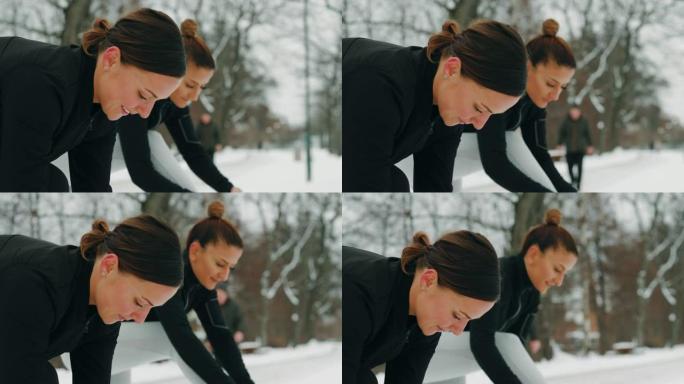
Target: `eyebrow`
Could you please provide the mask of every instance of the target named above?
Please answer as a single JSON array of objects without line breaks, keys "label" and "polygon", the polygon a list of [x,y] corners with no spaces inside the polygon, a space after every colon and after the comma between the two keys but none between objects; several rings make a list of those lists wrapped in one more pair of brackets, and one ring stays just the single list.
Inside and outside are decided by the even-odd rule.
[{"label": "eyebrow", "polygon": [[156,99],[158,99],[158,97],[150,90],[146,88],[143,89],[148,92]]}]

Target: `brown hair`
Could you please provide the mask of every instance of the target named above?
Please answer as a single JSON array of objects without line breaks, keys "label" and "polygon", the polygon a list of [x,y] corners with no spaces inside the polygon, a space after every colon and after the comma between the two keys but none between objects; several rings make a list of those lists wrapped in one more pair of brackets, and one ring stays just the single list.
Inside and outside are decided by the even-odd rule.
[{"label": "brown hair", "polygon": [[492,20],[482,20],[474,22],[462,32],[457,22],[448,19],[442,26],[442,31],[434,34],[430,37],[426,50],[427,56],[431,62],[436,62],[442,58],[456,56],[461,60],[461,71],[462,75],[489,89],[512,96],[520,96],[525,90],[527,74],[526,65],[526,55],[523,41],[519,35],[511,26]]},{"label": "brown hair", "polygon": [[543,253],[548,248],[555,249],[561,247],[574,255],[578,255],[577,247],[574,239],[567,230],[560,226],[561,216],[561,212],[557,209],[549,209],[545,214],[543,223],[530,229],[526,235],[524,240],[520,256],[524,256],[529,248],[533,245],[537,245]]},{"label": "brown hair", "polygon": [[444,234],[438,241],[431,245],[428,235],[423,232],[418,232],[414,235],[411,243],[402,250],[401,265],[403,271],[408,274],[413,274],[417,269],[429,268],[436,269],[438,276],[438,284],[446,287],[458,293],[481,300],[494,301],[498,299],[500,292],[500,285],[499,266],[496,252],[490,242],[481,234],[463,230]]},{"label": "brown hair", "polygon": [[83,34],[82,43],[82,48],[89,56],[96,56],[101,52],[112,46],[118,47],[121,52],[121,63],[132,65],[146,71],[179,78],[185,74],[186,67],[184,50],[180,32],[174,21],[164,13],[147,8],[143,8],[128,14],[119,19],[112,28],[107,20],[99,18],[95,20],[91,29]]},{"label": "brown hair", "polygon": [[183,43],[187,59],[199,67],[210,69],[215,69],[215,62],[211,52],[206,43],[198,33],[198,26],[195,20],[187,19],[181,23],[181,32],[183,39]]},{"label": "brown hair", "polygon": [[120,270],[146,280],[160,284],[175,287],[180,286],[183,280],[183,266],[178,235],[169,226],[150,215],[141,215],[124,220],[111,231],[106,221],[102,219],[98,219],[93,222],[91,231],[81,237],[80,248],[82,257],[87,260],[94,260],[110,251],[118,256]]},{"label": "brown hair", "polygon": [[193,241],[198,241],[203,248],[207,244],[222,241],[226,244],[235,246],[241,249],[243,248],[243,242],[241,237],[235,226],[230,222],[222,218],[224,211],[224,204],[220,201],[214,201],[208,205],[208,217],[201,220],[193,226],[188,235],[186,246],[188,250]]},{"label": "brown hair", "polygon": [[571,48],[565,40],[560,37],[556,36],[559,28],[558,22],[553,19],[548,19],[543,22],[542,29],[542,33],[531,40],[527,43],[526,48],[530,62],[535,66],[540,63],[547,63],[550,59],[561,66],[565,66],[571,68],[576,68],[576,62]]}]

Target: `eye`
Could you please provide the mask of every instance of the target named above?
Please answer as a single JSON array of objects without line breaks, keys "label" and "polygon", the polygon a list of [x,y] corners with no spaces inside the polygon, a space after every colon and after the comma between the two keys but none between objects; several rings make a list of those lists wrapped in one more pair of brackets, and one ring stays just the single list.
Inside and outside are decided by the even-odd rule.
[{"label": "eye", "polygon": [[476,106],[474,106],[474,108],[476,112],[482,114],[480,113],[484,113]]},{"label": "eye", "polygon": [[136,306],[140,307],[138,308],[143,308],[143,306],[136,298],[135,302]]},{"label": "eye", "polygon": [[460,321],[461,319],[455,312],[452,314],[455,319]]},{"label": "eye", "polygon": [[140,91],[139,94],[140,99],[144,100],[142,101],[147,101],[148,99],[144,97],[142,93]]},{"label": "eye", "polygon": [[194,85],[190,84],[191,83],[186,83],[186,85],[189,89],[193,89],[195,88]]}]

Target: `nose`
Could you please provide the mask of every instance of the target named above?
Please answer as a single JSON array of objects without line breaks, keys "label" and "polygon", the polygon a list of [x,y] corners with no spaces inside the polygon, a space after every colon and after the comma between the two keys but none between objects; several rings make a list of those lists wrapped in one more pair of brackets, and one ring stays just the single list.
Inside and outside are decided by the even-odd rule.
[{"label": "nose", "polygon": [[465,319],[461,319],[463,320],[457,320],[449,329],[450,332],[455,335],[460,335],[463,331],[469,320]]},{"label": "nose", "polygon": [[139,115],[143,118],[148,118],[154,105],[154,101],[152,101],[145,103],[141,104],[136,108]]},{"label": "nose", "polygon": [[201,92],[201,88],[199,86],[194,90],[193,91],[191,95],[191,100],[193,101],[197,101]]},{"label": "nose", "polygon": [[140,324],[144,322],[151,308],[147,308],[145,309],[141,309],[132,313],[130,316],[136,323]]},{"label": "nose", "polygon": [[560,274],[557,278],[555,282],[556,283],[555,285],[559,287],[561,286],[564,280],[564,273],[560,273]]},{"label": "nose", "polygon": [[490,113],[483,113],[471,119],[470,123],[478,130],[483,128],[485,124],[488,120],[491,115]]},{"label": "nose", "polygon": [[230,268],[226,266],[225,270],[220,271],[219,280],[223,281],[227,281],[229,277],[230,273]]},{"label": "nose", "polygon": [[558,87],[559,88],[555,89],[552,91],[551,100],[556,101],[558,100],[560,95],[562,91],[562,88]]}]

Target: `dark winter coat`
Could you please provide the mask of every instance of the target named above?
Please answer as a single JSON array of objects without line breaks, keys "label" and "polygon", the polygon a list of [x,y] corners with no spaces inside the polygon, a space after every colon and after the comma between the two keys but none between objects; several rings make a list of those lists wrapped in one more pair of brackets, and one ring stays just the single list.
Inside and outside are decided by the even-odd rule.
[{"label": "dark winter coat", "polygon": [[110,383],[112,358],[119,330],[119,324],[105,325],[97,314],[96,306],[89,305],[90,277],[94,263],[83,260],[77,246],[59,246],[48,242],[19,235],[0,235],[0,347],[0,382],[8,384],[42,383],[57,384],[57,374],[47,360],[66,352],[70,353],[74,384]]},{"label": "dark winter coat", "polygon": [[[546,136],[546,110],[538,107],[534,104],[526,93],[513,107],[501,114],[491,116],[483,128],[477,131],[478,146],[483,167],[485,172],[491,179],[504,188],[512,192],[548,192],[549,190],[529,177],[515,166],[508,158],[506,151],[506,131],[510,131],[520,128],[525,143],[558,192],[576,192],[575,188],[563,179],[556,168],[548,152]],[[467,126],[466,132],[474,132],[473,126]]]},{"label": "dark winter coat", "polygon": [[93,82],[96,60],[86,55],[79,46],[62,47],[15,37],[1,37],[0,42],[0,191],[24,191],[37,192],[50,191],[50,162],[69,152],[69,165],[72,191],[112,191],[109,183],[115,131],[111,125],[98,123],[107,119],[98,104],[93,104]]},{"label": "dark winter coat", "polygon": [[586,118],[580,116],[578,120],[574,120],[567,116],[562,123],[560,129],[558,143],[565,145],[567,153],[576,153],[585,154],[588,147],[592,145],[592,141],[589,124]]},{"label": "dark winter coat", "polygon": [[440,334],[425,337],[417,324],[415,316],[409,316],[409,292],[412,282],[412,277],[403,273],[398,258],[389,258],[356,248],[344,246],[343,254],[343,384],[367,384],[378,383],[371,369],[385,362],[385,383],[415,384],[422,383],[428,364],[434,353]]},{"label": "dark winter coat", "polygon": [[510,256],[499,259],[501,275],[501,296],[492,309],[479,319],[470,321],[466,329],[470,334],[470,347],[477,362],[490,379],[495,383],[504,383],[511,384],[520,383],[520,381],[504,360],[495,344],[495,332],[502,332],[517,334],[523,342],[528,338],[532,324],[540,302],[540,294],[533,286],[528,276],[522,256]]},{"label": "dark winter coat", "polygon": [[183,192],[188,190],[169,180],[155,170],[152,164],[148,136],[148,130],[155,129],[162,123],[166,125],[179,151],[190,168],[200,179],[219,192],[230,192],[233,185],[217,168],[203,148],[196,134],[190,115],[188,107],[179,108],[169,99],[164,99],[156,102],[148,118],[144,119],[136,115],[125,116],[117,122],[123,155],[129,173],[133,182],[146,192]]},{"label": "dark winter coat", "polygon": [[[146,321],[160,321],[169,339],[184,362],[200,377],[207,383],[223,383],[254,384],[244,365],[241,354],[233,337],[233,331],[226,326],[218,304],[216,290],[208,290],[201,285],[192,271],[186,251],[184,256],[185,260],[184,284],[173,297],[162,306],[153,308]],[[190,310],[194,310],[200,320],[218,361],[207,350],[193,332],[187,318],[187,314]],[[222,366],[228,372],[229,376],[222,371]]]},{"label": "dark winter coat", "polygon": [[343,39],[342,89],[343,159],[343,192],[387,192],[392,190],[392,166],[412,154],[414,161],[413,190],[419,192],[432,192],[451,191],[454,161],[463,126],[446,127],[433,103],[432,87],[438,64],[429,61],[424,47],[402,47],[383,42],[360,38]]}]

